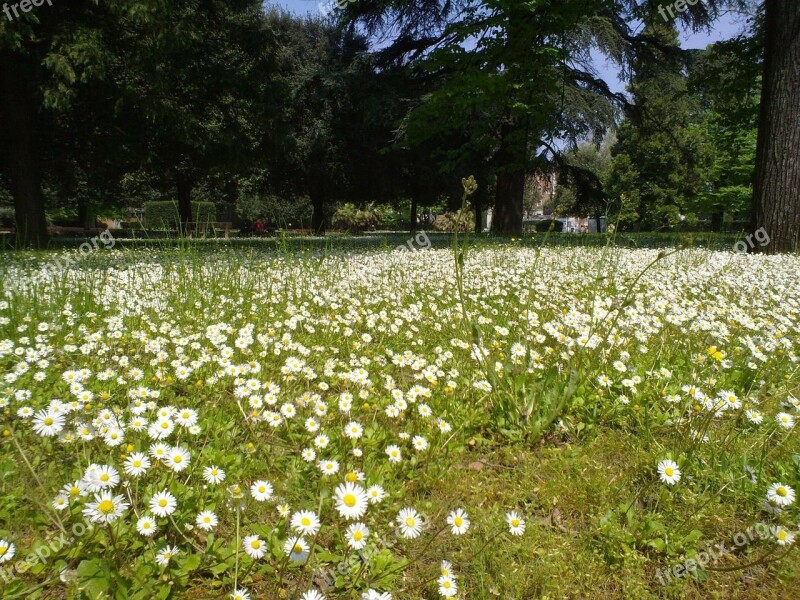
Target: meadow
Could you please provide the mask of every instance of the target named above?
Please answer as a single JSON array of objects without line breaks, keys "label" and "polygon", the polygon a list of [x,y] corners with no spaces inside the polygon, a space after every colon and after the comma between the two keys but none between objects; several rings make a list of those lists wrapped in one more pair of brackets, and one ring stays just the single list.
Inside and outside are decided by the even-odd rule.
[{"label": "meadow", "polygon": [[800,257],[740,254],[703,248],[621,248],[609,243],[578,247],[518,243],[438,248],[411,240],[406,249],[380,248],[188,248],[116,247],[79,255],[76,251],[0,254],[2,277],[0,303],[0,597],[5,598],[208,598],[316,600],[603,598],[789,598],[800,578],[796,554],[800,449],[795,423],[800,409]]}]

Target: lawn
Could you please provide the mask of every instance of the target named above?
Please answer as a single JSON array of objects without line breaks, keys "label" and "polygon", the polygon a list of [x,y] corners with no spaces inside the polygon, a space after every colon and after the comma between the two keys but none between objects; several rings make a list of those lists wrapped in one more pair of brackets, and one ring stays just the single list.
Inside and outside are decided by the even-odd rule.
[{"label": "lawn", "polygon": [[9,598],[237,598],[359,600],[594,598],[788,598],[800,579],[796,554],[800,449],[795,421],[800,410],[800,257],[739,254],[702,248],[624,248],[556,236],[557,244],[514,240],[448,249],[418,238],[374,242],[213,244],[145,247],[138,243],[92,250],[0,255],[2,295],[0,299],[0,431],[0,597]]}]

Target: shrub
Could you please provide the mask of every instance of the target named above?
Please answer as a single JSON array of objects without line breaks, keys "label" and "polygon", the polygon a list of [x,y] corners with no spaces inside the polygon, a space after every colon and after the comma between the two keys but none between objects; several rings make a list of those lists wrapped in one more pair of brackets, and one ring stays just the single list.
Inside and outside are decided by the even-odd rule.
[{"label": "shrub", "polygon": [[13,227],[15,222],[15,211],[13,207],[0,206],[0,226],[5,227]]},{"label": "shrub", "polygon": [[463,232],[474,230],[475,224],[475,217],[473,212],[467,211],[462,214],[459,221],[458,212],[447,212],[436,216],[432,227],[437,231],[448,232],[455,232],[458,223],[458,231]]},{"label": "shrub", "polygon": [[236,209],[238,215],[243,219],[250,221],[260,220],[279,227],[290,227],[294,225],[301,225],[303,221],[310,221],[312,214],[311,205],[308,197],[282,197],[272,194],[261,194],[251,193],[240,196]]},{"label": "shrub", "polygon": [[[158,202],[149,202],[145,203],[145,215],[144,222],[147,227],[153,229],[178,229],[179,222],[178,205],[176,201],[160,201]],[[192,202],[192,222],[207,223],[216,221],[216,208],[214,204],[210,202]]]},{"label": "shrub", "polygon": [[345,203],[338,208],[333,216],[332,223],[333,227],[351,232],[361,232],[369,230],[374,230],[379,221],[378,212],[371,206],[361,209],[350,203]]}]

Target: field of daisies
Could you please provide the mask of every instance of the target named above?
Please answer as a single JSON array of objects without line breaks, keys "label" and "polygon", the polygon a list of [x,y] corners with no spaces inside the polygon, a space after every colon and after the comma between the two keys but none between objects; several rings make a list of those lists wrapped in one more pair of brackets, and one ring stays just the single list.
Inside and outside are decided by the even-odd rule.
[{"label": "field of daisies", "polygon": [[287,252],[235,249],[208,251],[149,249],[0,255],[0,598],[206,598],[320,600],[603,598],[793,598],[800,576],[796,553],[800,456],[796,423],[800,409],[800,258],[752,256],[698,249],[528,248],[512,245],[416,251],[411,243],[406,250]]}]

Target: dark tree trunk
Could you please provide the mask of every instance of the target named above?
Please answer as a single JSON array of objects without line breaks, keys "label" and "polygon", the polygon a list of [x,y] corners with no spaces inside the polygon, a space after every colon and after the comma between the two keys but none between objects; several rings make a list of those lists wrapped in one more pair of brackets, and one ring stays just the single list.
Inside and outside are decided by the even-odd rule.
[{"label": "dark tree trunk", "polygon": [[765,0],[765,54],[759,122],[754,189],[754,231],[763,227],[770,241],[763,246],[756,245],[754,249],[770,253],[800,251],[800,3],[796,0]]},{"label": "dark tree trunk", "polygon": [[17,245],[45,248],[49,240],[39,168],[39,154],[36,147],[35,108],[39,103],[30,87],[21,56],[2,51],[0,58],[0,106],[3,115],[2,134],[0,141],[0,152],[9,179],[10,191],[14,199]]},{"label": "dark tree trunk", "polygon": [[417,231],[418,200],[416,195],[413,195],[411,199],[411,205],[409,219],[409,229],[412,234]]},{"label": "dark tree trunk", "polygon": [[711,216],[711,230],[715,232],[721,231],[723,223],[723,212],[717,207],[715,211]]},{"label": "dark tree trunk", "polygon": [[325,234],[327,227],[327,218],[325,212],[325,197],[322,190],[313,190],[310,194],[313,212],[312,213],[312,230],[314,235],[321,236]]},{"label": "dark tree trunk", "polygon": [[193,187],[193,181],[187,174],[178,172],[176,176],[176,184],[178,204],[178,214],[180,225],[180,234],[187,236],[191,235],[192,210],[191,199],[191,194]]},{"label": "dark tree trunk", "polygon": [[492,232],[509,235],[522,235],[523,227],[523,204],[525,181],[525,171],[521,168],[515,168],[511,171],[500,171],[497,176],[495,204],[492,222]]},{"label": "dark tree trunk", "polygon": [[90,209],[88,201],[84,198],[80,198],[78,201],[78,220],[79,226],[84,228],[87,231],[93,228],[93,224],[91,220],[91,216]]}]

